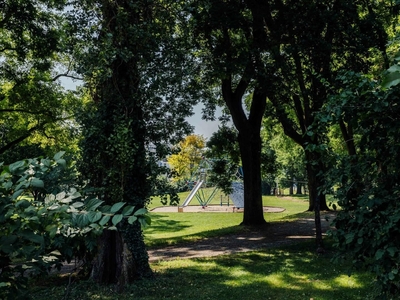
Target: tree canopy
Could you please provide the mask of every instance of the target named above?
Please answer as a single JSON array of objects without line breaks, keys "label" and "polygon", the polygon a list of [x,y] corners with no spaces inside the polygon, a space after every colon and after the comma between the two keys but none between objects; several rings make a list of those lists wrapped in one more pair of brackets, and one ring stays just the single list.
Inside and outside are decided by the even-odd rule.
[{"label": "tree canopy", "polygon": [[[73,92],[65,90],[61,85],[59,80],[60,76],[69,76],[64,67],[66,54],[63,50],[65,39],[61,14],[64,7],[64,1],[3,1],[0,16],[0,129],[2,138],[0,144],[0,155],[8,151],[9,159],[22,159],[15,155],[17,145],[38,144],[44,151],[52,146],[65,147],[76,151],[76,138],[77,132],[73,120],[75,109],[82,102]],[[7,155],[2,157],[7,160]]]},{"label": "tree canopy", "polygon": [[204,154],[205,142],[205,138],[201,136],[197,135],[190,135],[186,137],[176,145],[176,153],[169,156],[167,160],[169,165],[173,171],[173,179],[179,181],[186,180],[190,180],[199,166]]}]

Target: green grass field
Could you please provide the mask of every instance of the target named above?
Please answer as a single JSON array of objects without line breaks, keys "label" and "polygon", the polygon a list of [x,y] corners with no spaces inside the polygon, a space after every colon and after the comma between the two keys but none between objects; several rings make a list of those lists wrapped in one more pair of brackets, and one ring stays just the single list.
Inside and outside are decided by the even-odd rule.
[{"label": "green grass field", "polygon": [[[372,277],[360,270],[349,277],[346,265],[332,264],[331,259],[334,253],[332,249],[322,256],[309,250],[314,249],[312,241],[295,245],[218,257],[194,259],[178,259],[158,262],[151,265],[156,277],[138,281],[131,285],[122,293],[117,293],[114,286],[100,286],[88,280],[72,281],[68,288],[68,278],[51,277],[44,280],[34,281],[30,293],[33,299],[43,300],[54,299],[65,299],[66,291],[70,294],[68,299],[90,300],[99,299],[141,299],[146,300],[155,299],[198,299],[216,299],[255,300],[259,299],[310,300],[361,300],[372,299]],[[238,225],[242,219],[242,213],[179,213],[151,213],[152,225],[144,230],[147,245],[151,247],[159,247],[163,245],[176,244],[212,236],[222,235],[243,229]],[[305,212],[308,207],[307,201],[303,198],[269,197],[263,197],[264,205],[284,207],[285,211],[281,213],[265,213],[266,221],[289,222],[301,216],[312,216],[311,212]]]},{"label": "green grass field", "polygon": [[[207,237],[218,236],[243,230],[243,227],[239,226],[243,218],[243,213],[191,213],[187,212],[179,213],[157,213],[151,212],[152,225],[144,230],[145,234],[146,244],[150,247],[157,247],[185,242],[192,241]],[[286,221],[293,220],[302,217],[313,217],[313,212],[306,212],[308,205],[306,198],[292,198],[269,196],[263,196],[263,202],[264,206],[282,207],[285,211],[278,213],[265,213],[264,217],[267,222]],[[220,205],[216,198],[210,205]],[[198,205],[194,198],[190,205]],[[182,203],[187,194],[181,195]],[[154,207],[158,206],[153,203]]]},{"label": "green grass field", "polygon": [[[250,252],[227,256],[186,260],[179,259],[151,264],[155,274],[155,278],[141,280],[131,285],[122,293],[116,293],[114,286],[100,286],[90,281],[79,281],[72,284],[69,290],[69,299],[89,300],[100,299],[114,300],[137,299],[150,300],[167,299],[198,300],[213,299],[256,300],[260,299],[289,300],[364,300],[371,299],[372,278],[365,273],[358,272],[349,277],[345,265],[333,265],[330,260],[332,253],[319,256],[309,250],[313,246],[306,243],[284,248]],[[66,277],[62,282],[59,278],[55,281],[49,280],[45,281],[44,285],[33,288],[31,294],[37,300],[58,299],[64,299],[68,279]]]}]

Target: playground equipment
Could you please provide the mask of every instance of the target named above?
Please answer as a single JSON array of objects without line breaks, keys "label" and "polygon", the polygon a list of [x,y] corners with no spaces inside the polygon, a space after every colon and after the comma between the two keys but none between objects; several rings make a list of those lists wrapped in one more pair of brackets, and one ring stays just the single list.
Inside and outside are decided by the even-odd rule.
[{"label": "playground equipment", "polygon": [[242,208],[244,208],[244,187],[242,182],[233,182],[232,185],[232,191],[229,196],[232,200],[234,204],[237,209]]},{"label": "playground equipment", "polygon": [[206,207],[213,199],[218,189],[217,187],[212,187],[211,193],[206,193],[202,187],[208,187],[207,182],[207,172],[210,168],[210,162],[204,158],[203,158],[194,174],[190,180],[195,179],[196,184],[195,184],[187,197],[181,206],[181,209],[189,204],[195,196],[199,203],[202,207]]},{"label": "playground equipment", "polygon": [[182,205],[182,207],[184,207],[188,205],[200,188],[204,181],[200,181],[196,183],[196,184],[187,197]]},{"label": "playground equipment", "polygon": [[[192,177],[190,183],[192,179],[198,179],[183,203],[178,209],[178,211],[182,212],[184,207],[188,206],[192,199],[196,197],[201,207],[206,207],[212,201],[218,190],[218,187],[212,187],[211,194],[209,189],[205,189],[202,187],[207,187],[207,172],[210,168],[210,162],[203,158],[197,170]],[[229,207],[229,198],[232,199],[233,205],[238,209],[244,207],[244,195],[242,179],[244,174],[240,168],[236,176],[236,181],[232,183],[232,192],[228,196],[228,200],[227,202]],[[221,197],[220,206],[224,205]]]}]

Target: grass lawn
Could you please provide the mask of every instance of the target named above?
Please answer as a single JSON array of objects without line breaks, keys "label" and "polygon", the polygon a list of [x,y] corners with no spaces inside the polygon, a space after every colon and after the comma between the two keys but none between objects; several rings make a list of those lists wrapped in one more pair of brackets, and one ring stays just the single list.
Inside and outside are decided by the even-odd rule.
[{"label": "grass lawn", "polygon": [[[172,299],[215,299],[256,300],[260,299],[291,300],[357,300],[365,300],[370,298],[372,278],[366,274],[360,272],[348,277],[345,266],[333,265],[330,261],[330,253],[320,257],[306,249],[312,248],[308,243],[282,248],[250,252],[227,256],[187,260],[183,259],[156,263],[151,266],[156,273],[155,279],[141,280],[130,286],[122,293],[116,293],[113,286],[99,286],[89,281],[82,281],[72,284],[69,289],[70,299],[84,300],[89,299],[141,299],[145,300]],[[58,278],[58,286],[50,280],[46,281],[45,286],[37,286],[30,292],[34,299],[42,300],[55,299],[63,299],[67,282],[67,278],[61,286]]]},{"label": "grass lawn", "polygon": [[[188,213],[190,212],[179,213],[175,212],[171,213],[157,213],[151,212],[152,223],[151,226],[145,229],[145,239],[148,247],[157,247],[185,242],[194,241],[206,237],[218,236],[243,230],[240,224],[243,218],[243,213]],[[263,202],[264,206],[284,207],[285,211],[278,213],[265,213],[264,217],[267,222],[288,221],[296,219],[300,217],[313,217],[313,212],[305,212],[308,208],[308,202],[307,198],[296,198],[294,199],[285,197],[263,196]],[[218,205],[219,201],[210,204]],[[193,205],[198,205],[194,200],[193,199]],[[185,197],[184,194],[181,198]]]},{"label": "grass lawn", "polygon": [[[117,293],[114,286],[100,286],[88,280],[74,281],[68,286],[68,278],[52,277],[32,282],[30,294],[34,299],[42,300],[55,299],[65,299],[66,290],[69,294],[68,299],[90,300],[99,299],[141,299],[146,300],[155,299],[197,299],[195,300],[212,299],[256,300],[260,299],[293,300],[361,300],[372,299],[371,293],[373,280],[371,276],[360,271],[349,277],[346,266],[331,263],[332,252],[319,256],[309,250],[313,248],[313,242],[304,242],[295,245],[218,257],[194,259],[181,259],[151,263],[156,278],[140,280],[131,285],[122,293]],[[145,237],[148,247],[159,247],[163,245],[182,243],[206,237],[222,235],[243,230],[239,225],[242,219],[242,213],[179,213],[151,213],[152,225],[145,229]],[[267,196],[263,198],[264,205],[283,207],[286,211],[279,213],[265,213],[265,219],[269,222],[288,222],[299,217],[313,217],[313,212],[306,212],[309,202],[304,198],[292,198]]]}]

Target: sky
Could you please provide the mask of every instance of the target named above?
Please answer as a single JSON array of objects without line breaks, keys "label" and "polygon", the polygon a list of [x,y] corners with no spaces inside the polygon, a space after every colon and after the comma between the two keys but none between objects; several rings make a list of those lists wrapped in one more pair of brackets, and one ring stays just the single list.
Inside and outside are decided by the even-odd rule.
[{"label": "sky", "polygon": [[[211,137],[212,133],[218,131],[218,127],[220,123],[217,118],[217,120],[215,121],[206,121],[202,119],[202,109],[203,105],[199,104],[194,107],[194,115],[188,118],[187,119],[190,124],[195,127],[194,132],[194,134],[198,135],[202,135],[203,137],[207,139]],[[217,117],[221,111],[217,109],[217,113],[216,111]]]},{"label": "sky", "polygon": [[[204,107],[200,104],[194,107],[194,115],[188,118],[187,119],[190,124],[194,127],[194,134],[198,135],[202,135],[204,138],[209,139],[213,133],[217,131],[220,123],[218,120],[214,121],[206,121],[202,119],[202,107]],[[73,79],[63,77],[61,80],[61,83],[65,88],[73,90],[79,85],[79,82],[71,80]],[[217,115],[219,111],[221,110],[217,110]]]}]

